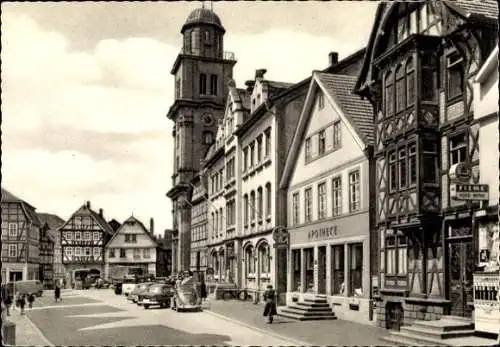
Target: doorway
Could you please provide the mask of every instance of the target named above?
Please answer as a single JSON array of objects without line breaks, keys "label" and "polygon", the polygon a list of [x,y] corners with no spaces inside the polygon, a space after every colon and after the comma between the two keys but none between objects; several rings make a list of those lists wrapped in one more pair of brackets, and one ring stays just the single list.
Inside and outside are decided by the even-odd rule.
[{"label": "doorway", "polygon": [[473,275],[475,263],[474,249],[472,239],[453,241],[448,244],[449,280],[449,299],[451,303],[450,312],[451,315],[466,317],[472,317],[473,299]]},{"label": "doorway", "polygon": [[319,247],[318,248],[318,294],[326,294],[326,246],[321,246]]},{"label": "doorway", "polygon": [[277,291],[279,296],[278,299],[278,305],[286,305],[287,280],[288,264],[287,257],[288,249],[284,247],[279,247],[281,248],[276,248],[277,270]]},{"label": "doorway", "polygon": [[24,278],[22,278],[23,273],[20,271],[10,271],[9,276],[9,282],[13,282],[20,281]]}]

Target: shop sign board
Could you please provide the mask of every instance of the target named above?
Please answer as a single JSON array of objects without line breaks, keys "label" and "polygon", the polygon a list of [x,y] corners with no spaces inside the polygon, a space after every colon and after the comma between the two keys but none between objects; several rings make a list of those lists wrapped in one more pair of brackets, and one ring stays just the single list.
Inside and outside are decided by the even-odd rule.
[{"label": "shop sign board", "polygon": [[489,200],[489,186],[485,184],[451,184],[450,187],[450,198],[457,200]]}]

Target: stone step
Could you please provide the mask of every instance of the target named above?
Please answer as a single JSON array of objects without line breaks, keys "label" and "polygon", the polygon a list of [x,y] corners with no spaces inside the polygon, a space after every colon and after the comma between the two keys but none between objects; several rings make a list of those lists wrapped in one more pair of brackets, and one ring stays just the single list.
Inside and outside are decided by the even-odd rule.
[{"label": "stone step", "polygon": [[402,336],[390,334],[390,335],[381,338],[381,340],[385,343],[381,345],[385,345],[389,344],[395,346],[419,346],[417,347],[429,346],[429,344],[417,344],[412,341],[413,340],[408,340],[406,339]]},{"label": "stone step", "polygon": [[293,305],[297,305],[309,307],[330,307],[330,305],[326,302],[319,303],[315,302],[299,302],[301,301],[291,304]]},{"label": "stone step", "polygon": [[441,320],[456,321],[470,323],[472,323],[472,319],[470,318],[459,316],[447,315],[443,315],[442,317],[441,315]]},{"label": "stone step", "polygon": [[441,331],[434,329],[430,329],[419,326],[405,326],[401,327],[401,331],[410,334],[428,337],[438,339],[445,339],[472,336],[474,335],[474,330],[463,330],[445,331]]},{"label": "stone step", "polygon": [[[447,346],[447,344],[441,340],[437,338],[426,337],[404,332],[391,332],[389,335],[383,338],[384,341],[388,341],[392,343],[397,343],[398,345],[411,346]],[[402,339],[405,343],[401,343]]]},{"label": "stone step", "polygon": [[301,314],[290,313],[288,312],[278,311],[278,315],[283,317],[297,320],[302,321],[323,320],[336,320],[337,318],[333,313],[333,312],[329,315],[319,315],[305,316]]},{"label": "stone step", "polygon": [[433,330],[439,332],[459,331],[463,331],[474,330],[474,323],[470,322],[449,320],[447,319],[442,319],[438,320],[427,321],[419,320],[414,321],[413,326],[416,327],[421,327],[425,329]]},{"label": "stone step", "polygon": [[298,310],[292,307],[284,307],[279,311],[282,312],[287,313],[291,313],[304,316],[326,316],[334,314],[332,310],[326,311],[306,311]]},{"label": "stone step", "polygon": [[327,303],[327,302],[326,298],[310,297],[304,297],[304,302],[309,303]]},{"label": "stone step", "polygon": [[312,310],[331,310],[331,308],[328,304],[324,305],[316,305],[300,304],[292,304],[288,306],[291,307],[295,307],[299,309]]}]

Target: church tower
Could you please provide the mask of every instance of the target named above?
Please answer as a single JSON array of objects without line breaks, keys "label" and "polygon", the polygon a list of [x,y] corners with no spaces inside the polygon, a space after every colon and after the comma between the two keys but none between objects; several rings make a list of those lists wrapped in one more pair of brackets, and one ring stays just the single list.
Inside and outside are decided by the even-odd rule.
[{"label": "church tower", "polygon": [[183,46],[174,63],[171,74],[175,76],[175,100],[166,117],[175,123],[173,131],[174,143],[174,173],[172,177],[172,187],[166,195],[172,200],[173,211],[172,272],[185,271],[190,269],[190,249],[191,235],[190,224],[191,214],[189,201],[191,192],[191,181],[200,168],[200,163],[209,147],[215,140],[218,122],[223,116],[228,89],[227,82],[232,79],[233,69],[236,62],[233,53],[223,51],[223,38],[225,31],[218,16],[211,9],[199,8],[191,12],[181,30],[183,37]]}]

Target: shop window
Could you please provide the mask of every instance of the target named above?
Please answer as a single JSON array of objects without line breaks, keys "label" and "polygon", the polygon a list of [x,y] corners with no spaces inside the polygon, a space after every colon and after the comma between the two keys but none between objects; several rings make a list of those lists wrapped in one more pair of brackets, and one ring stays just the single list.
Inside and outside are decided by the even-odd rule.
[{"label": "shop window", "polygon": [[464,86],[464,74],[462,65],[463,63],[463,59],[457,51],[452,51],[447,57],[447,93],[448,99],[453,99],[462,95]]},{"label": "shop window", "polygon": [[355,171],[350,173],[349,176],[349,208],[350,212],[354,212],[360,210],[361,206],[360,201],[360,174],[359,169]]},{"label": "shop window", "polygon": [[202,95],[206,95],[207,93],[206,86],[207,82],[207,78],[206,74],[202,73],[199,77],[199,94]]},{"label": "shop window", "polygon": [[362,276],[363,262],[363,247],[362,243],[357,243],[349,245],[350,264],[349,273],[349,296],[363,296]]},{"label": "shop window", "polygon": [[292,264],[293,278],[292,291],[297,291],[301,292],[301,250],[299,249],[295,249],[293,250],[292,251]]},{"label": "shop window", "polygon": [[332,179],[332,210],[333,216],[339,216],[342,212],[342,182],[341,177],[337,177],[337,178]]},{"label": "shop window", "polygon": [[393,115],[394,111],[394,85],[393,76],[392,72],[388,72],[385,77],[385,112],[387,117],[389,117]]},{"label": "shop window", "polygon": [[325,152],[326,145],[325,130],[321,130],[318,134],[318,155],[322,156]]},{"label": "shop window", "polygon": [[465,133],[461,133],[450,138],[449,150],[450,156],[450,165],[461,163],[466,161],[467,157],[467,141]]},{"label": "shop window", "polygon": [[319,184],[318,185],[318,219],[322,219],[326,218],[326,208],[327,202],[326,187],[326,183],[324,182]]},{"label": "shop window", "polygon": [[343,295],[345,291],[345,281],[344,248],[344,244],[340,245],[331,246],[331,258],[332,262],[331,266],[332,270],[331,283],[331,289],[332,295]]},{"label": "shop window", "polygon": [[313,292],[314,290],[314,249],[312,248],[306,248],[305,250],[304,248],[305,266],[305,292]]},{"label": "shop window", "polygon": [[304,197],[305,213],[305,223],[308,223],[312,221],[312,190],[311,188],[307,188],[305,191]]},{"label": "shop window", "polygon": [[294,193],[292,198],[293,210],[293,216],[292,225],[296,225],[300,224],[299,215],[300,217],[300,197],[299,192],[295,193]]}]

